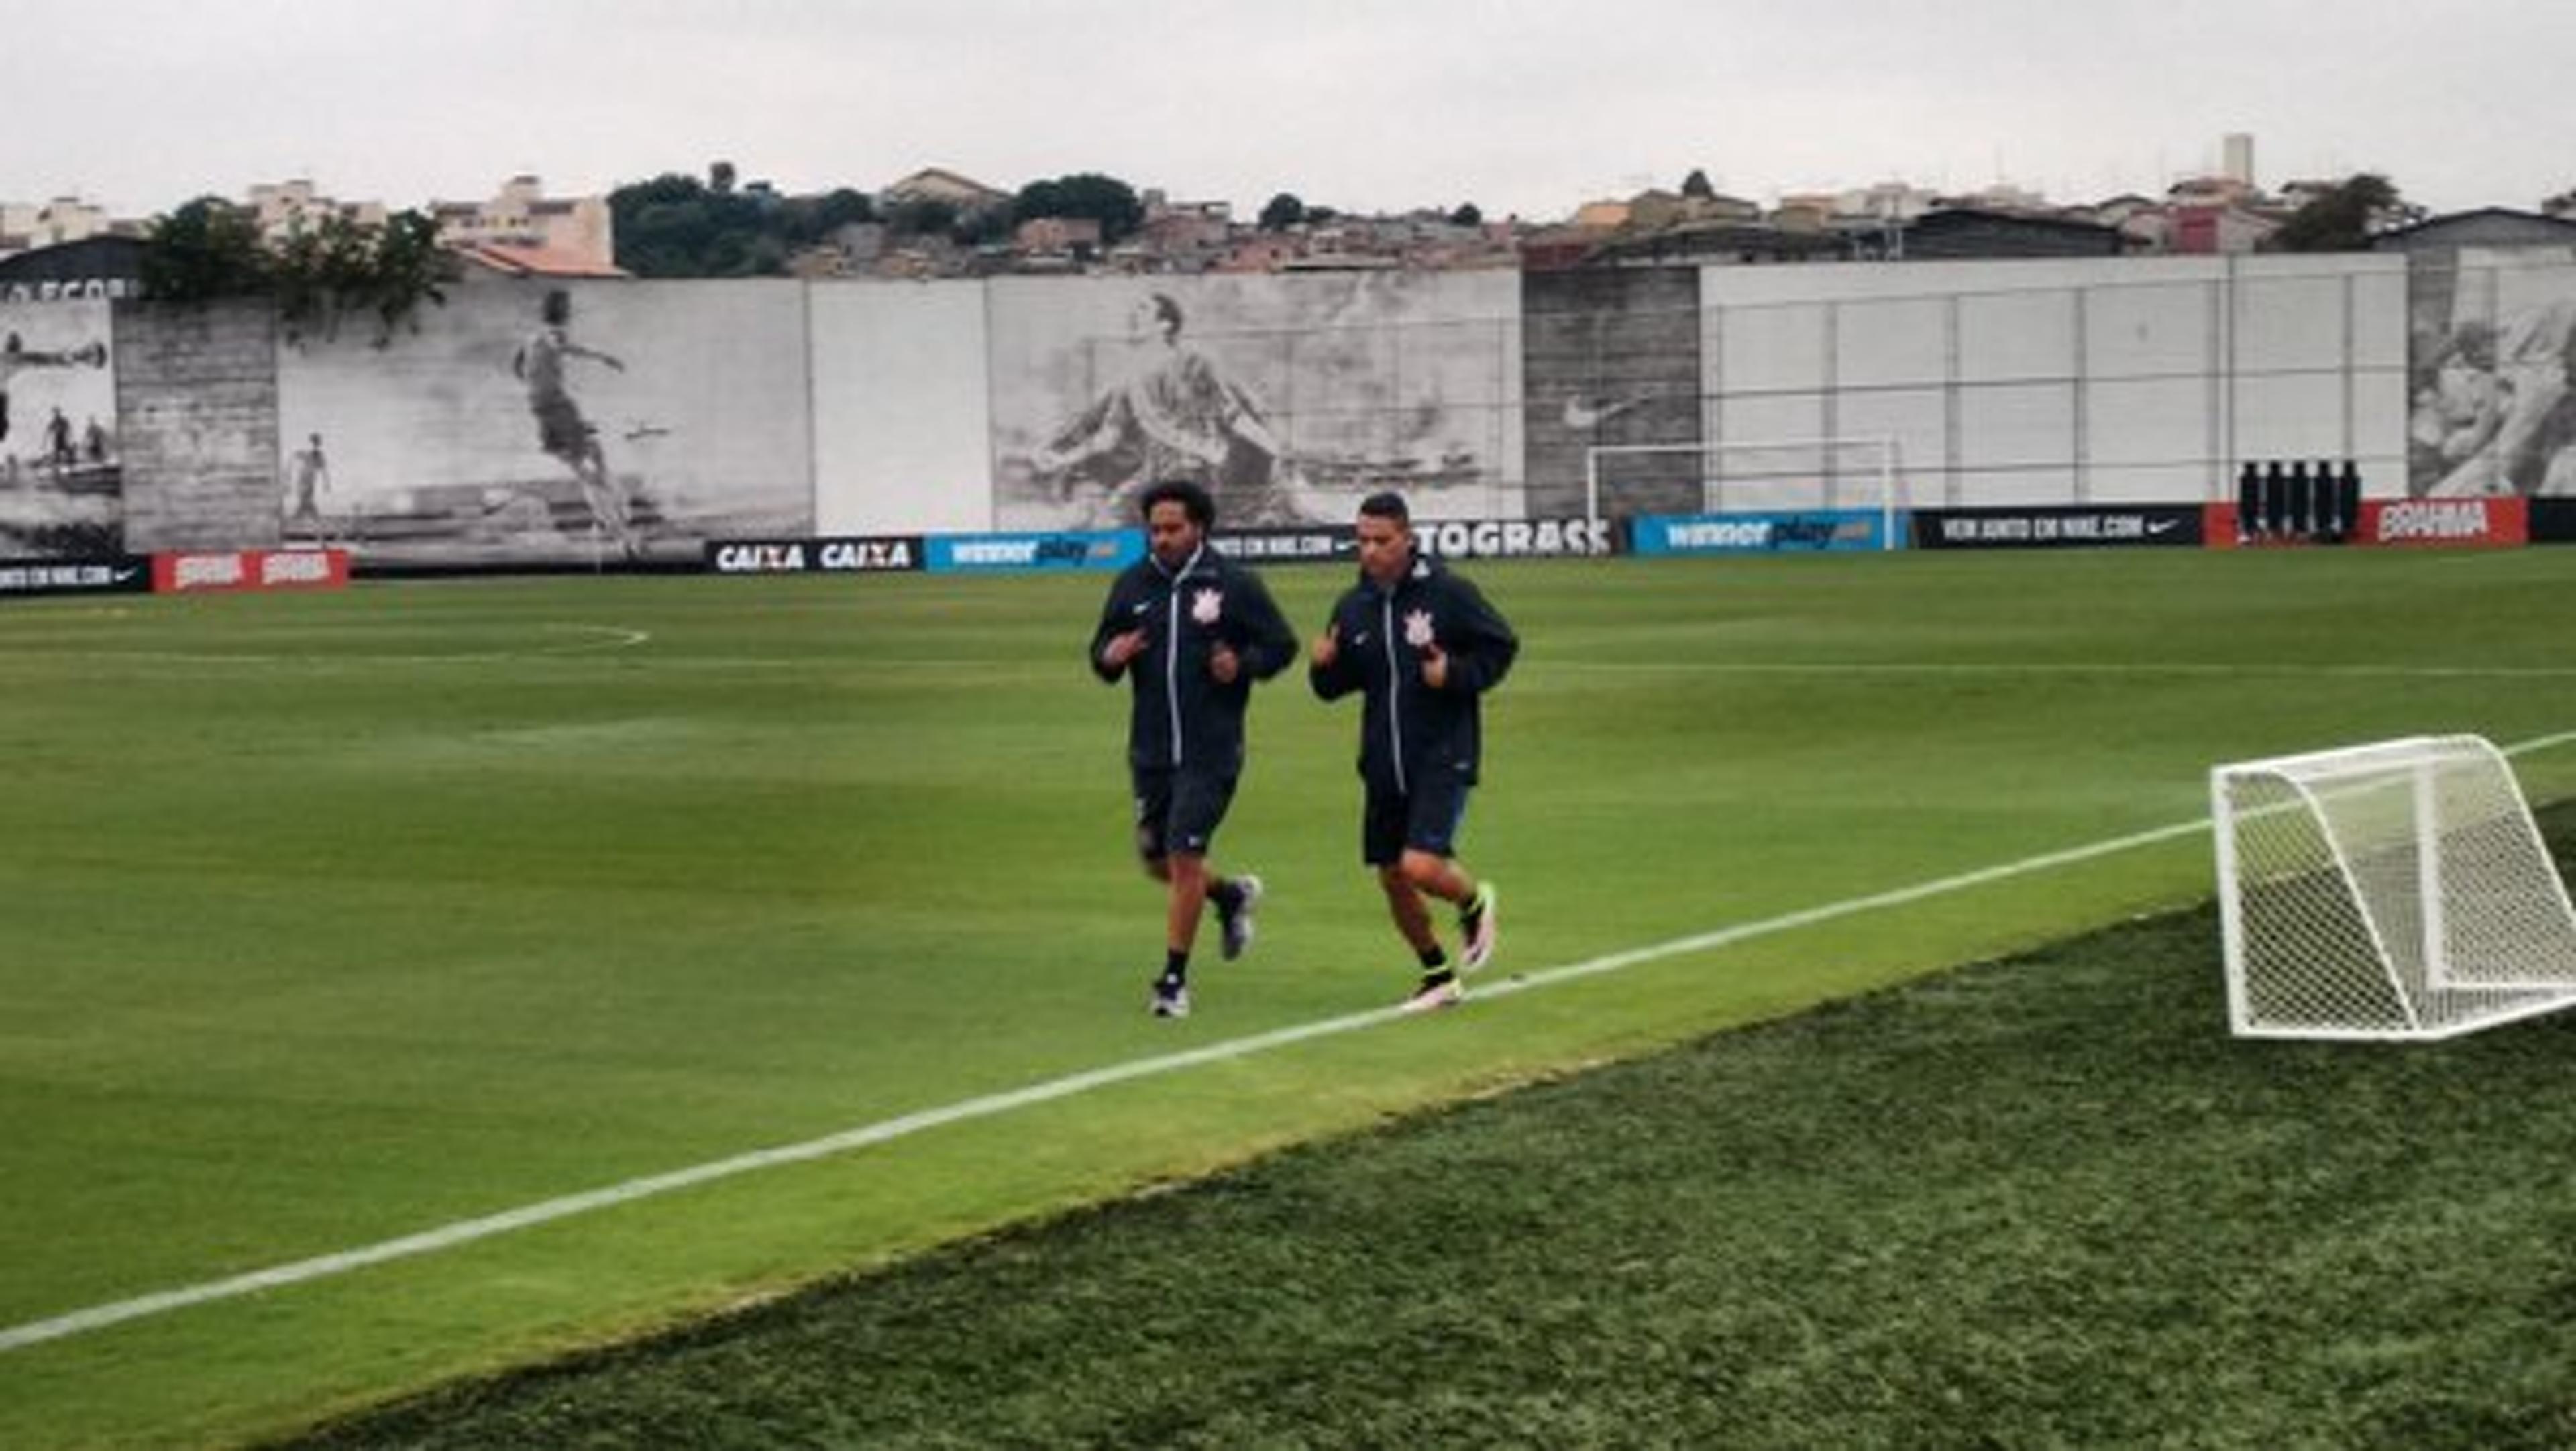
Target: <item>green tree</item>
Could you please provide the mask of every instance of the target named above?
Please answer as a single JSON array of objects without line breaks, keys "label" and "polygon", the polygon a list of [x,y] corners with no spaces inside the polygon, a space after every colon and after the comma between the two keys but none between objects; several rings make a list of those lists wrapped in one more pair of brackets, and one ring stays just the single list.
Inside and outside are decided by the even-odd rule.
[{"label": "green tree", "polygon": [[947,231],[950,237],[961,245],[972,247],[1001,241],[1008,238],[1015,225],[1016,210],[1008,205],[974,207],[960,211]]},{"label": "green tree", "polygon": [[1113,244],[1133,234],[1143,223],[1144,208],[1136,192],[1126,182],[1098,173],[1081,173],[1025,185],[1015,197],[1009,212],[1014,224],[1041,217],[1086,218],[1100,222],[1103,244]]},{"label": "green tree", "polygon": [[343,318],[361,314],[374,320],[376,346],[386,346],[405,325],[415,326],[420,304],[444,305],[444,287],[456,277],[456,261],[439,243],[436,222],[418,211],[399,212],[380,224],[362,223],[336,212],[313,225],[299,225],[274,242],[262,238],[253,213],[217,198],[204,196],[154,223],[141,266],[148,294],[168,301],[200,303],[228,297],[266,297],[272,302],[286,339],[294,343],[315,332],[336,337]]},{"label": "green tree", "polygon": [[393,214],[373,232],[370,265],[361,276],[356,288],[343,296],[348,309],[372,312],[378,326],[377,345],[387,345],[399,328],[408,327],[416,333],[418,305],[424,301],[443,307],[446,298],[445,287],[456,280],[460,272],[456,256],[441,244],[438,224],[432,217],[413,208]]},{"label": "green tree", "polygon": [[2295,252],[2353,251],[2370,249],[2373,236],[2406,216],[2409,210],[2388,178],[2376,173],[2359,173],[2324,191],[2294,211],[2268,242],[2271,250]]},{"label": "green tree", "polygon": [[916,197],[899,202],[887,212],[885,218],[891,231],[905,236],[948,235],[960,221],[959,209],[953,203],[934,197]]},{"label": "green tree", "polygon": [[648,181],[617,187],[610,195],[617,265],[641,277],[676,277],[700,275],[701,258],[713,234],[706,188],[693,177],[667,172]]},{"label": "green tree", "polygon": [[[614,189],[609,198],[616,236],[618,266],[642,277],[711,277],[773,275],[784,269],[783,207],[730,185],[721,191],[683,174],[670,173]],[[764,238],[780,246],[758,246]]]},{"label": "green tree", "polygon": [[222,298],[266,294],[269,290],[271,260],[252,213],[216,196],[201,196],[151,223],[140,266],[145,290],[153,297],[176,302],[202,302]]},{"label": "green tree", "polygon": [[1705,200],[1715,197],[1714,188],[1704,169],[1694,168],[1683,181],[1680,192],[1683,197]]},{"label": "green tree", "polygon": [[1455,226],[1471,228],[1481,226],[1483,222],[1483,215],[1480,208],[1472,202],[1465,202],[1449,213],[1447,219],[1449,223]]},{"label": "green tree", "polygon": [[1273,196],[1262,209],[1258,218],[1259,228],[1264,231],[1275,232],[1285,231],[1302,223],[1306,218],[1306,208],[1301,199],[1292,193],[1281,192]]},{"label": "green tree", "polygon": [[272,298],[283,334],[289,343],[300,342],[310,331],[336,336],[339,315],[338,298],[360,291],[370,249],[369,241],[346,215],[334,213],[315,226],[300,222],[269,246],[266,293]]},{"label": "green tree", "polygon": [[843,226],[875,221],[877,217],[873,204],[864,193],[844,187],[819,195],[791,198],[785,203],[783,220],[788,240],[798,245],[808,245],[826,238]]}]

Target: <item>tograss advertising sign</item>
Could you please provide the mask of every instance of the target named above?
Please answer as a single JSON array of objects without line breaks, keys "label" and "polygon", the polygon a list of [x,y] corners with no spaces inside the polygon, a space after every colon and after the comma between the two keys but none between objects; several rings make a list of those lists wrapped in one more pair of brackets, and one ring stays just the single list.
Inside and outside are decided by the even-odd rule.
[{"label": "tograss advertising sign", "polygon": [[1613,553],[1610,521],[1575,518],[1544,518],[1511,520],[1414,518],[1410,523],[1418,545],[1424,552],[1450,559],[1496,558],[1605,557]]}]

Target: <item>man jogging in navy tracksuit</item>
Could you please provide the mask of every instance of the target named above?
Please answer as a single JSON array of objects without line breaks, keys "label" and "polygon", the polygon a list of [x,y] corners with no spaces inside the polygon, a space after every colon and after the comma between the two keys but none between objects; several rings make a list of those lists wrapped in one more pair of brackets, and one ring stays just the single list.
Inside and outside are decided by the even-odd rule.
[{"label": "man jogging in navy tracksuit", "polygon": [[1396,927],[1421,960],[1422,975],[1407,1008],[1439,1008],[1457,1000],[1461,989],[1430,921],[1424,893],[1456,905],[1461,941],[1459,970],[1472,972],[1489,961],[1498,940],[1494,887],[1471,877],[1454,858],[1454,843],[1479,771],[1481,694],[1504,679],[1519,649],[1515,633],[1472,584],[1416,550],[1404,499],[1390,491],[1363,500],[1356,525],[1362,577],[1339,601],[1310,654],[1310,684],[1326,701],[1364,691],[1359,769],[1364,782],[1363,861],[1376,870]]},{"label": "man jogging in navy tracksuit", "polygon": [[1105,682],[1127,675],[1134,685],[1129,742],[1139,853],[1149,874],[1168,885],[1167,957],[1152,986],[1150,1009],[1157,1017],[1186,1017],[1188,960],[1206,904],[1215,903],[1225,958],[1236,958],[1250,942],[1262,883],[1251,874],[1230,878],[1214,873],[1206,864],[1210,841],[1226,813],[1244,763],[1244,716],[1254,681],[1274,677],[1296,656],[1298,642],[1256,573],[1220,554],[1205,538],[1215,514],[1210,496],[1194,481],[1168,480],[1150,486],[1140,497],[1150,552],[1113,582],[1089,648],[1092,666]]}]

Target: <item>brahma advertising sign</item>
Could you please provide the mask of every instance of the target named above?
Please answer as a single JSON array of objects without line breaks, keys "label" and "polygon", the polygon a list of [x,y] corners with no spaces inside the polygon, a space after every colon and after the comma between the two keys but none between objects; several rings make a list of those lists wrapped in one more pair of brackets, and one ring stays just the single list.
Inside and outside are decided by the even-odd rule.
[{"label": "brahma advertising sign", "polygon": [[2527,501],[2518,497],[2446,498],[2364,501],[2359,542],[2378,545],[2409,546],[2494,547],[2523,545],[2528,542]]},{"label": "brahma advertising sign", "polygon": [[294,549],[231,551],[172,551],[152,556],[153,591],[160,593],[184,593],[343,588],[350,581],[350,555],[343,549]]}]

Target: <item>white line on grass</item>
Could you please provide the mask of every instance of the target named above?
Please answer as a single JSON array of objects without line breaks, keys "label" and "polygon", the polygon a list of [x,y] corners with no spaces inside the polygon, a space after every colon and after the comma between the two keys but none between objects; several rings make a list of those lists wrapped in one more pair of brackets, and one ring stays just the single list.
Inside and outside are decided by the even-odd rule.
[{"label": "white line on grass", "polygon": [[[565,658],[640,647],[652,641],[651,632],[624,626],[548,622],[535,627],[538,631],[581,637],[570,642],[520,650],[416,654],[309,652],[199,652],[100,648],[84,639],[79,653],[50,649],[40,650],[0,647],[0,658],[80,660],[85,663],[112,662],[163,665],[179,664],[336,666],[357,665],[415,666]],[[71,641],[72,636],[58,633],[53,640]],[[27,637],[19,637],[10,644],[22,643]]]},{"label": "white line on grass", "polygon": [[[2426,679],[2558,679],[2576,677],[2576,666],[2316,664],[2285,661],[2233,662],[2085,662],[1973,661],[1941,662],[1851,661],[1821,659],[1801,661],[1549,661],[1520,668],[1555,675],[1608,674],[1815,675],[1922,677],[1963,675]],[[1026,657],[912,657],[696,655],[655,653],[650,665],[660,671],[727,672],[791,671],[803,675],[867,677],[896,674],[952,674],[979,679],[1049,680],[1067,678],[1061,665],[1030,664]],[[341,656],[332,660],[402,664],[528,658],[533,656],[457,656],[425,657]],[[284,659],[288,657],[147,656],[115,652],[110,658],[199,660]],[[563,650],[543,653],[556,657],[577,652]]]},{"label": "white line on grass", "polygon": [[[1907,676],[1987,675],[2201,677],[2500,678],[2576,678],[2576,666],[2331,664],[2284,661],[2206,662],[1857,661],[1820,659],[1743,661],[1644,661],[1552,660],[1520,667],[1552,674],[1689,674]],[[1030,665],[1025,656],[987,659],[951,656],[941,658],[663,655],[653,658],[655,669],[702,671],[785,671],[866,675],[898,672],[971,674],[978,677],[1061,678],[1065,672],[1056,665]]]},{"label": "white line on grass", "polygon": [[2109,675],[2202,677],[2269,676],[2379,678],[2559,678],[2576,676],[2576,666],[2323,664],[2292,662],[2013,662],[1657,661],[1651,662],[1569,661],[1547,663],[1551,672],[1578,673],[1846,674],[1863,675]]},{"label": "white line on grass", "polygon": [[[1094,1069],[1013,1090],[935,1107],[804,1142],[760,1150],[549,1200],[358,1248],[106,1304],[0,1330],[0,1353],[188,1307],[334,1276],[774,1167],[823,1159],[953,1124],[1010,1113],[1110,1086],[1241,1058],[1299,1043],[1385,1025],[1406,1015],[1400,1006],[1388,1006]],[[2204,817],[1881,892],[1515,976],[1475,991],[1476,998],[1493,998],[1591,977],[2108,856],[2207,830]],[[2576,742],[2575,729],[2504,747],[2508,757]]]}]

